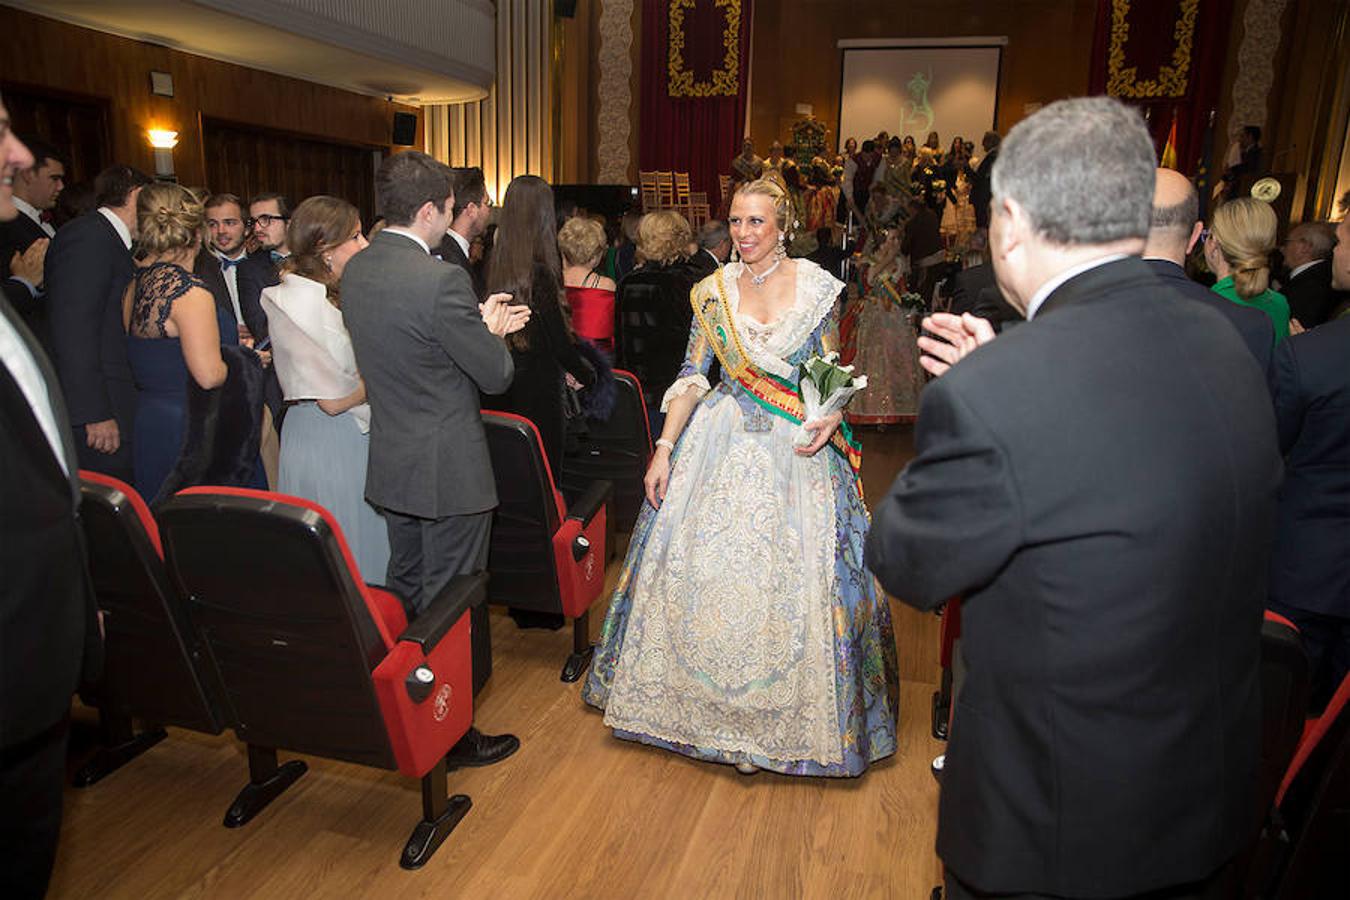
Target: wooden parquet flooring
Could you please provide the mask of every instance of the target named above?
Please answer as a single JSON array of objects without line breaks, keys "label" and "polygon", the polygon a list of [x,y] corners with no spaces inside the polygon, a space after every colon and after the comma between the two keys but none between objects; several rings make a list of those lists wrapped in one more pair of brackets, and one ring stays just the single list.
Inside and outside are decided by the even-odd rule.
[{"label": "wooden parquet flooring", "polygon": [[[62,843],[50,894],[54,898],[475,898],[481,900],[528,898],[926,898],[941,876],[933,849],[938,791],[928,766],[943,747],[929,735],[930,698],[938,680],[937,619],[892,601],[903,681],[899,749],[895,756],[853,780],[795,779],[762,772],[753,776],[615,739],[579,697],[579,685],[562,685],[557,674],[570,647],[570,632],[519,631],[506,615],[493,615],[494,675],[477,704],[475,723],[486,732],[512,731],[523,741],[519,753],[495,767],[451,773],[450,790],[472,795],[474,807],[424,870],[406,873],[396,864],[403,843],[421,813],[417,784],[396,774],[309,757],[310,772],[246,827],[222,828],[222,815],[248,776],[244,749],[229,732],[216,738],[173,729],[168,740],[90,789],[67,791]],[[864,433],[867,496],[879,498],[911,453],[909,429]],[[92,711],[76,708],[77,723],[92,723]]]}]

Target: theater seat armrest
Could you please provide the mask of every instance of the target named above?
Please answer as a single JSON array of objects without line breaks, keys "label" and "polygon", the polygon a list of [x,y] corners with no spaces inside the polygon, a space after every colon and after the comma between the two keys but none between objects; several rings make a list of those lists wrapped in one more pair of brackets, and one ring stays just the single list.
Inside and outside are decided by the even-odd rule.
[{"label": "theater seat armrest", "polygon": [[442,638],[472,606],[478,605],[484,599],[488,577],[486,572],[473,575],[456,576],[440,591],[426,610],[416,617],[399,636],[398,640],[416,643],[421,647],[424,654],[429,656]]},{"label": "theater seat armrest", "polygon": [[606,480],[600,480],[592,483],[587,489],[568,509],[567,519],[580,521],[584,527],[589,525],[591,521],[610,499],[612,492],[612,483]]}]

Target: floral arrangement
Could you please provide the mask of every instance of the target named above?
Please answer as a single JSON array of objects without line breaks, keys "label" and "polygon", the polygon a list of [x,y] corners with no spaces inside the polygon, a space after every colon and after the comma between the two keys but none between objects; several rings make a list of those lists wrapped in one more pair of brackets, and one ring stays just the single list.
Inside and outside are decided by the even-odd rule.
[{"label": "floral arrangement", "polygon": [[794,446],[801,447],[808,446],[815,438],[815,432],[807,430],[804,424],[841,410],[853,395],[867,386],[866,375],[855,375],[853,365],[843,366],[838,364],[839,354],[833,351],[822,356],[814,355],[799,367],[800,378],[799,389],[804,408],[804,422],[798,428],[793,440]]}]

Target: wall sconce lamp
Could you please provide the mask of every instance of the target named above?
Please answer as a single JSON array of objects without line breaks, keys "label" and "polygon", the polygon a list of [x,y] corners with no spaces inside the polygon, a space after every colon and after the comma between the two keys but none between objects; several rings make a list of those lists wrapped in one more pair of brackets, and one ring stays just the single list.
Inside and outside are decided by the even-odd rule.
[{"label": "wall sconce lamp", "polygon": [[176,180],[174,170],[172,149],[178,144],[177,131],[157,129],[149,129],[147,135],[150,145],[154,149],[156,177],[165,180]]}]

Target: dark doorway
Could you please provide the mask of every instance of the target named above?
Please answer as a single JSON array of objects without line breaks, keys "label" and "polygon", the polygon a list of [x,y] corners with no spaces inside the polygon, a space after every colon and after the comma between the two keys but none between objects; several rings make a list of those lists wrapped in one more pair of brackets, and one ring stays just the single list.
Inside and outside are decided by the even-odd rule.
[{"label": "dark doorway", "polygon": [[68,167],[66,180],[68,184],[92,180],[97,173],[112,162],[107,123],[107,102],[101,99],[4,82],[0,89],[11,120],[11,127],[20,138],[36,136],[49,143],[66,155]]},{"label": "dark doorway", "polygon": [[211,119],[203,119],[203,137],[208,188],[213,192],[232,192],[244,198],[266,191],[282,192],[295,204],[312,195],[327,194],[346,199],[359,209],[364,226],[369,227],[375,212],[374,175],[376,163],[374,153],[383,149],[325,141]]}]

